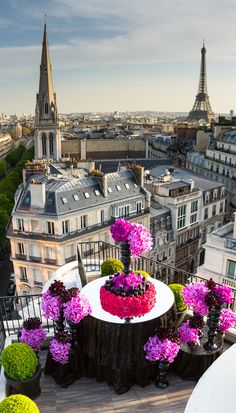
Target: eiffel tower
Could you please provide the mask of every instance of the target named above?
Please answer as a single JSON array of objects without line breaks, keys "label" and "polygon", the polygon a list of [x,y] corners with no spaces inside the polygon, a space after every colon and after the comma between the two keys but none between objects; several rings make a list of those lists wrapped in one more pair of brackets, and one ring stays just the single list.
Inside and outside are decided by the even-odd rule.
[{"label": "eiffel tower", "polygon": [[203,46],[201,50],[201,58],[200,75],[198,91],[193,107],[188,116],[187,120],[191,121],[195,121],[202,120],[209,121],[214,118],[214,114],[211,108],[207,89],[206,66],[206,49],[203,41]]}]

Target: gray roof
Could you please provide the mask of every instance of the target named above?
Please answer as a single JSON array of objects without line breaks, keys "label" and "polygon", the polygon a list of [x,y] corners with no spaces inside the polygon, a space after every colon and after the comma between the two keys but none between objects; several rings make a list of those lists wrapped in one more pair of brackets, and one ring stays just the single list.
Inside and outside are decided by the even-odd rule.
[{"label": "gray roof", "polygon": [[[108,203],[118,203],[129,198],[137,198],[145,194],[144,189],[139,186],[131,170],[129,170],[107,174],[107,185],[110,190],[105,198],[98,176],[90,176],[80,179],[64,177],[54,179],[42,174],[32,177],[46,183],[46,199],[44,211],[45,214],[59,215],[63,214],[87,209],[98,205],[99,207]],[[39,213],[39,211],[33,210],[31,207],[30,180],[22,195],[16,211],[27,211],[33,213]]]},{"label": "gray roof", "polygon": [[220,140],[222,142],[233,144],[236,144],[236,130],[231,130],[233,131],[225,132]]}]

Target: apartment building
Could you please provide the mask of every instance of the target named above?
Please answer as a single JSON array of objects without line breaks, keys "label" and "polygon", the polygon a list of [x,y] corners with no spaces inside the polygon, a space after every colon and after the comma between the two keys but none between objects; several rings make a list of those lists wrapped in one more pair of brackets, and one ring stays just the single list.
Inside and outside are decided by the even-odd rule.
[{"label": "apartment building", "polygon": [[4,159],[8,152],[12,150],[12,139],[9,133],[0,133],[0,159]]},{"label": "apartment building", "polygon": [[66,263],[76,260],[77,245],[79,241],[95,241],[100,240],[108,242],[112,241],[110,234],[109,227],[117,217],[125,217],[133,221],[149,227],[150,193],[142,186],[143,178],[143,168],[135,165],[132,170],[106,174],[98,173],[91,173],[83,169],[73,169],[73,176],[71,168],[65,169],[63,164],[48,164],[40,173],[32,175],[25,185],[21,185],[15,197],[15,205],[13,209],[11,223],[8,230],[8,235],[11,245],[11,258],[13,263],[18,293],[36,293],[40,292],[45,282],[51,277],[53,272]]}]

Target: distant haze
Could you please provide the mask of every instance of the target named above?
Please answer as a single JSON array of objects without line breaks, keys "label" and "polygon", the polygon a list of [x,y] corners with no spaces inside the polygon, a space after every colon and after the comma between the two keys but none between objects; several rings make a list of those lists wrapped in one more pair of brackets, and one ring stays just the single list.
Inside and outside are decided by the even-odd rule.
[{"label": "distant haze", "polygon": [[0,112],[19,113],[34,113],[36,93],[38,89],[39,70],[44,19],[44,13],[48,13],[47,24],[53,73],[54,87],[57,94],[58,109],[60,113],[77,112],[114,111],[154,111],[187,112],[191,110],[197,92],[200,69],[200,51],[204,37],[206,47],[208,90],[213,111],[219,113],[227,113],[236,106],[236,0],[171,0],[167,1],[153,0],[10,0],[2,2],[0,12]]}]

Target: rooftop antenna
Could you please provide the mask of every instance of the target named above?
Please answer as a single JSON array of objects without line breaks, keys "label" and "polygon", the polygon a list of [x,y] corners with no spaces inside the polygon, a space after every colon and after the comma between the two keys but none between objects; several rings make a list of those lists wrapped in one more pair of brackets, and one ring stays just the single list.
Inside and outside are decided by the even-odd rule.
[{"label": "rooftop antenna", "polygon": [[47,22],[47,14],[44,14],[45,22],[45,26]]}]

